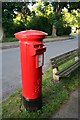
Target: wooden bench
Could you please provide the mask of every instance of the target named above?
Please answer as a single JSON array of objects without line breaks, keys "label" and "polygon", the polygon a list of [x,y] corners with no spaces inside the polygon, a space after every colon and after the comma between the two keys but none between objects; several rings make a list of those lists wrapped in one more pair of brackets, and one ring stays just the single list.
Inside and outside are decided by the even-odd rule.
[{"label": "wooden bench", "polygon": [[[58,56],[54,58],[51,58],[50,61],[52,66],[53,72],[53,81],[58,81],[59,83],[60,78],[65,77],[73,71],[79,66],[80,66],[80,50],[78,49],[74,49],[76,50],[73,50]],[[62,66],[62,69],[59,67]]]}]

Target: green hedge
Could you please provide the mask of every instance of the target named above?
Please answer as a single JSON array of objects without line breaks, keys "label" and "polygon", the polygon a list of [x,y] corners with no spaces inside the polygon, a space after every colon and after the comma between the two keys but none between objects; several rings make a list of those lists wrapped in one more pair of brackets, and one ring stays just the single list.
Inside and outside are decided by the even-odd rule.
[{"label": "green hedge", "polygon": [[47,18],[42,16],[36,16],[34,17],[27,23],[26,28],[29,29],[40,30],[48,33],[48,35],[51,35],[52,31],[52,27]]},{"label": "green hedge", "polygon": [[57,36],[68,35],[71,33],[71,27],[70,26],[66,26],[63,22],[64,21],[58,20],[60,21],[57,21],[53,24],[57,27],[56,28],[57,31],[56,32]]},{"label": "green hedge", "polygon": [[6,26],[5,26],[4,30],[6,37],[10,37],[14,36],[14,33],[21,31],[26,29],[23,23],[19,23],[21,24],[10,24],[9,26],[9,24]]},{"label": "green hedge", "polygon": [[[40,30],[48,33],[48,35],[51,35],[52,33],[52,26],[51,21],[48,20],[50,19],[43,16],[35,16],[31,18],[31,20],[26,22],[26,25],[20,21],[19,24],[13,24],[11,21],[10,23],[5,25],[4,28],[4,30],[6,37],[10,37],[14,36],[14,33],[25,30],[25,29],[29,29]],[[56,32],[57,36],[68,35],[71,33],[71,27],[70,26],[64,27],[65,26],[66,26],[61,18],[58,19],[54,20],[53,19],[53,23],[55,26],[57,31]]]},{"label": "green hedge", "polygon": [[71,32],[71,27],[70,26],[64,27],[62,25],[58,27],[57,28],[57,33],[55,33],[59,36],[65,35],[69,35]]}]

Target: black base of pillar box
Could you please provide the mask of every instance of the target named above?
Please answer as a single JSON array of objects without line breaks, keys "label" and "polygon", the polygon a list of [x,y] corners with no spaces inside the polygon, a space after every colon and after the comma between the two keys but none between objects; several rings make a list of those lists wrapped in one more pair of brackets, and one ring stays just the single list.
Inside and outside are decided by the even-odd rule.
[{"label": "black base of pillar box", "polygon": [[40,98],[34,99],[27,99],[22,96],[22,98],[23,104],[26,110],[29,111],[34,111],[38,110],[42,108],[42,96],[38,97]]}]

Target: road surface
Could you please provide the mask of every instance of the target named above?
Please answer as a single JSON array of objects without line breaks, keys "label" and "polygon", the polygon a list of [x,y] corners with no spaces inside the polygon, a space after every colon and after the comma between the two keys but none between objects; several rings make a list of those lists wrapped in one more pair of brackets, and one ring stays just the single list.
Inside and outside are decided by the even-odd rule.
[{"label": "road surface", "polygon": [[[19,47],[17,48],[6,49],[2,50],[2,59],[1,58],[0,56],[0,63],[1,63],[1,59],[2,61],[2,72],[0,68],[0,74],[1,72],[2,74],[2,98],[3,100],[9,95],[16,89],[21,87],[21,77],[20,64],[20,60]],[[47,46],[47,50],[45,54],[45,59],[43,71],[45,71],[48,66],[49,60],[52,57],[54,57],[61,54],[69,51],[74,49],[78,47],[78,39],[76,38],[74,39],[62,41],[51,42],[44,44]],[[0,79],[0,84],[1,82],[1,78]],[[1,57],[1,53],[0,51],[0,55]],[[1,101],[1,97],[0,99]],[[1,68],[1,65],[0,66]],[[1,77],[1,74],[0,75]]]}]

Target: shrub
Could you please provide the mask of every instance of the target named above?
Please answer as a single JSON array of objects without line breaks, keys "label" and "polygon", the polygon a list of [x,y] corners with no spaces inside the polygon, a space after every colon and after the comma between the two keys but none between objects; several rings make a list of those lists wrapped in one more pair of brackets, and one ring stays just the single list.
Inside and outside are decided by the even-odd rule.
[{"label": "shrub", "polygon": [[68,27],[64,28],[64,33],[65,35],[69,35],[71,32],[71,27],[70,26],[66,26]]},{"label": "shrub", "polygon": [[27,23],[26,28],[29,29],[40,30],[48,33],[48,35],[51,35],[52,28],[51,25],[46,17],[40,16],[36,16],[34,17]]},{"label": "shrub", "polygon": [[11,22],[8,23],[8,21],[6,24],[2,23],[2,24],[4,31],[5,36],[8,37],[12,36],[12,33],[14,32],[12,32],[14,28],[13,23]]},{"label": "shrub", "polygon": [[15,24],[14,27],[14,32],[13,30],[14,33],[17,32],[25,30],[25,26],[21,21],[20,24]]},{"label": "shrub", "polygon": [[6,27],[5,25],[4,32],[6,37],[10,37],[14,36],[14,33],[24,30],[25,30],[25,27],[23,23],[19,23],[21,24],[13,24],[9,25],[9,23]]},{"label": "shrub", "polygon": [[64,28],[61,24],[59,27],[58,25],[56,32],[57,36],[61,36],[64,35]]},{"label": "shrub", "polygon": [[71,33],[71,27],[69,26],[65,26],[64,22],[61,20],[57,21],[53,24],[56,26],[56,34],[57,36],[68,35]]}]

